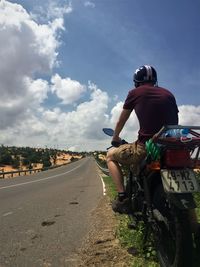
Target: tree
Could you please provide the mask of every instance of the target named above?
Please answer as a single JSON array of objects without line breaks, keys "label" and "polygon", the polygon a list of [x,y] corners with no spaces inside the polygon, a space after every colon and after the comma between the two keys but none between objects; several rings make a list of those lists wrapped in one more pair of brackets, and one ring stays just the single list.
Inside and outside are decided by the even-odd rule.
[{"label": "tree", "polygon": [[43,159],[42,161],[44,169],[45,168],[47,168],[51,166],[51,164],[50,160],[46,159]]},{"label": "tree", "polygon": [[25,158],[22,160],[22,164],[26,166],[29,166],[30,162],[29,159]]},{"label": "tree", "polygon": [[52,166],[51,165],[50,156],[48,152],[45,152],[42,156],[42,160],[43,166],[44,168]]},{"label": "tree", "polygon": [[7,165],[12,165],[13,160],[11,154],[7,151],[3,151],[0,156],[0,164]]},{"label": "tree", "polygon": [[14,168],[18,169],[20,166],[20,161],[18,157],[16,157],[15,159],[14,157],[12,164],[13,168]]}]

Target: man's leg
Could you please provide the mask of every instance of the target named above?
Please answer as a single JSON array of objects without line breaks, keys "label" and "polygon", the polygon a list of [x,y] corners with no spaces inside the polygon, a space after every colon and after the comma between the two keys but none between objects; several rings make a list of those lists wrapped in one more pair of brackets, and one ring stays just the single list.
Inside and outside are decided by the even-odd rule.
[{"label": "man's leg", "polygon": [[124,192],[124,181],[122,171],[120,167],[118,162],[114,160],[113,155],[115,148],[109,150],[107,154],[107,164],[110,174],[111,175],[116,186],[117,192]]},{"label": "man's leg", "polygon": [[131,212],[130,202],[128,198],[127,197],[124,186],[124,183],[123,174],[119,164],[115,159],[113,155],[119,152],[120,151],[116,148],[112,148],[114,149],[109,150],[107,154],[107,165],[111,176],[116,186],[116,189],[118,193],[117,199],[112,202],[112,208],[114,212],[124,213],[127,214]]}]

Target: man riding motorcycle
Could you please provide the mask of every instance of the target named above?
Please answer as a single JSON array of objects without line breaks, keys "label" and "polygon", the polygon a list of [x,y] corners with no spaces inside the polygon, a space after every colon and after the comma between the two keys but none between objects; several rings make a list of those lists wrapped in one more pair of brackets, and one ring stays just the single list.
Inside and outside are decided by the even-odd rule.
[{"label": "man riding motorcycle", "polygon": [[[128,95],[125,101],[120,115],[115,127],[112,143],[120,143],[119,135],[123,128],[131,113],[134,109],[139,122],[140,127],[137,141],[130,144],[125,144],[118,147],[114,147],[107,152],[107,165],[116,187],[118,194],[117,199],[113,201],[112,208],[114,212],[125,213],[130,213],[131,211],[130,203],[126,195],[125,191],[122,171],[119,164],[131,166],[133,172],[137,175],[139,163],[146,157],[145,142],[161,129],[163,125],[178,125],[178,109],[174,95],[167,89],[159,87],[157,83],[157,74],[155,69],[149,65],[145,65],[138,68],[135,72],[133,78],[135,88],[129,91]],[[197,217],[193,209],[191,212],[191,221],[195,228],[197,224]]]}]

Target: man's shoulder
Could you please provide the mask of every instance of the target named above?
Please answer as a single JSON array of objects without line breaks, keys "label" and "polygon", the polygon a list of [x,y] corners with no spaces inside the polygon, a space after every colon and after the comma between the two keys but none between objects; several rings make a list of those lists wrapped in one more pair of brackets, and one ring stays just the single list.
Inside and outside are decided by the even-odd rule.
[{"label": "man's shoulder", "polygon": [[139,93],[144,93],[149,92],[154,94],[156,91],[158,94],[165,95],[169,95],[173,96],[172,92],[168,89],[163,87],[157,86],[152,86],[144,85],[142,86],[141,86],[137,88],[136,89],[136,90],[139,89],[138,92]]},{"label": "man's shoulder", "polygon": [[172,96],[173,96],[172,92],[170,90],[163,87],[157,86],[142,85],[136,88],[131,89],[129,92],[129,96],[141,96],[149,93],[151,94],[156,92],[161,95]]},{"label": "man's shoulder", "polygon": [[157,88],[160,92],[164,94],[173,96],[172,92],[170,90],[163,87],[161,87],[157,86]]}]

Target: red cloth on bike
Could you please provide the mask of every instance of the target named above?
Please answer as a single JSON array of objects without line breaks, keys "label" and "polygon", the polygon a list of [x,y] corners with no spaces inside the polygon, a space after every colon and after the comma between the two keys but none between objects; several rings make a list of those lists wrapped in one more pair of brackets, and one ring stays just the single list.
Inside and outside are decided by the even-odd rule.
[{"label": "red cloth on bike", "polygon": [[171,92],[166,89],[159,87],[146,84],[130,90],[124,104],[123,109],[133,110],[134,109],[139,121],[140,127],[138,134],[138,142],[144,143],[156,133],[160,130],[163,125],[174,125],[178,124],[178,110],[175,98]]}]

